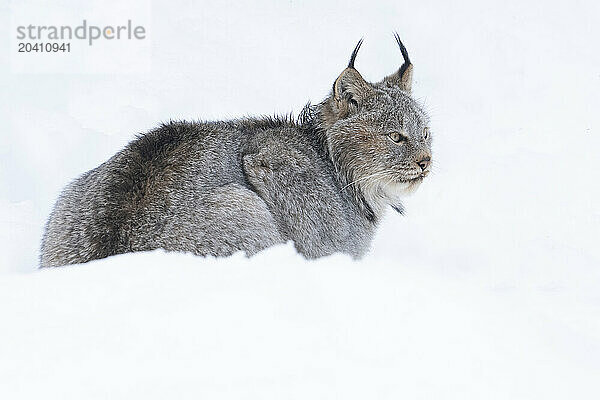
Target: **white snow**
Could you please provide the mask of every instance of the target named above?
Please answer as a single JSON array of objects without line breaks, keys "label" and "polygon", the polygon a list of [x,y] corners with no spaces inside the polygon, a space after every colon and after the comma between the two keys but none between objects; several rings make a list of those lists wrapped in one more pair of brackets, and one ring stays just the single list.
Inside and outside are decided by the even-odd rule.
[{"label": "white snow", "polygon": [[[600,225],[599,112],[600,101],[598,2],[414,2],[383,1],[372,4],[356,2],[172,2],[140,4],[111,1],[78,2],[66,0],[54,3],[13,1],[0,6],[0,49],[9,61],[0,65],[0,117],[4,126],[0,147],[0,397],[9,399],[182,398],[239,399],[483,399],[600,399]],[[123,255],[67,268],[36,271],[39,241],[44,222],[58,193],[69,180],[107,159],[138,133],[170,119],[209,119],[300,110],[306,100],[321,101],[359,38],[366,37],[355,66],[368,80],[377,80],[397,69],[401,60],[390,31],[399,30],[415,65],[415,94],[429,109],[433,123],[435,171],[405,203],[406,217],[390,212],[376,236],[371,253],[359,263],[341,255],[310,262],[297,255],[291,244],[270,249],[252,258],[207,259],[159,251]],[[17,54],[15,26],[31,24],[80,24],[83,18],[99,25],[119,24],[128,19],[147,27],[146,41],[78,44],[69,55]]]}]

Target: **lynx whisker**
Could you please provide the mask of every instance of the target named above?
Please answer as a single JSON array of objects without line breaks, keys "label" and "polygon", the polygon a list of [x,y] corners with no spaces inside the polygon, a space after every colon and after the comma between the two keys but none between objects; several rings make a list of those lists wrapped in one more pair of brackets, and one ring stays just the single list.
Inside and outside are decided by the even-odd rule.
[{"label": "lynx whisker", "polygon": [[357,183],[368,179],[381,174],[385,174],[387,172],[385,171],[381,171],[362,177],[355,180],[351,182],[346,185],[341,189],[342,191],[346,189],[348,187]]}]

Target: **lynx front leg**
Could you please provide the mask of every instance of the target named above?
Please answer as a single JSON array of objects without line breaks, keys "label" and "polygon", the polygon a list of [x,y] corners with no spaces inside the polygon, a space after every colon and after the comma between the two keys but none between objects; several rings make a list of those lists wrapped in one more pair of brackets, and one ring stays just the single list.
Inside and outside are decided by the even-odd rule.
[{"label": "lynx front leg", "polygon": [[350,233],[349,225],[345,218],[342,204],[331,180],[310,164],[308,157],[294,150],[269,149],[244,156],[243,165],[248,180],[261,198],[265,201],[278,223],[280,230],[286,238],[293,240],[298,251],[308,258],[314,258],[345,250],[344,246]]}]

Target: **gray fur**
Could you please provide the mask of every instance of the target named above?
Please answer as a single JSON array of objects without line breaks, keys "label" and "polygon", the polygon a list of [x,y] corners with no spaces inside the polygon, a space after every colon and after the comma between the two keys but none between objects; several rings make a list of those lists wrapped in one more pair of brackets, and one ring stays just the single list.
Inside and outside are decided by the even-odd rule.
[{"label": "gray fur", "polygon": [[331,95],[318,105],[307,105],[297,120],[290,117],[257,118],[218,122],[170,122],[138,137],[106,162],[76,179],[63,190],[47,222],[41,248],[41,266],[57,266],[85,262],[121,253],[158,249],[189,252],[199,255],[226,256],[240,250],[252,255],[272,245],[292,240],[300,253],[310,259],[342,251],[358,259],[368,251],[373,234],[388,205],[401,211],[400,196],[415,190],[429,171],[431,138],[428,134],[428,116],[410,95],[412,65],[404,48],[405,62],[398,72],[377,83],[367,83],[353,66],[359,43],[349,65],[335,81]]}]

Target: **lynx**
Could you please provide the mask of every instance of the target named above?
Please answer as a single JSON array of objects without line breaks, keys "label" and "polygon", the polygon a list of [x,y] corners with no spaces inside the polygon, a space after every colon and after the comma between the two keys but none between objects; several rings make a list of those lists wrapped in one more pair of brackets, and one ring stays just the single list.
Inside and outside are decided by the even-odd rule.
[{"label": "lynx", "polygon": [[40,262],[42,267],[82,263],[122,253],[158,249],[187,252],[202,256],[227,256],[240,250],[249,256],[276,244],[292,241],[297,251],[307,258],[315,258],[341,252],[358,259],[368,252],[374,232],[389,206],[402,213],[401,197],[414,191],[429,173],[431,164],[431,137],[428,115],[411,95],[413,66],[399,35],[394,35],[404,60],[398,71],[376,83],[366,82],[353,65],[363,40],[355,46],[348,65],[335,80],[330,94],[318,105],[306,105],[299,116],[249,118],[212,122],[170,122],[139,136],[106,162],[82,175],[67,186],[59,197],[47,223],[42,241]]}]

